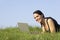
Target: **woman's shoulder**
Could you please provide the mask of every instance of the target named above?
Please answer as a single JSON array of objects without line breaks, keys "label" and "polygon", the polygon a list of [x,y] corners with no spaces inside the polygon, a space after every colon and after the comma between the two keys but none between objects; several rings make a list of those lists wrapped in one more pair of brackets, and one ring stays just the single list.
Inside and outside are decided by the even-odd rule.
[{"label": "woman's shoulder", "polygon": [[48,21],[52,21],[56,24],[58,24],[56,20],[54,18],[50,17],[46,17],[46,18]]},{"label": "woman's shoulder", "polygon": [[48,23],[53,22],[53,18],[51,17],[47,17],[44,19],[48,21],[46,22],[50,22]]},{"label": "woman's shoulder", "polygon": [[54,18],[50,17],[45,17],[45,19],[50,20],[56,21]]}]

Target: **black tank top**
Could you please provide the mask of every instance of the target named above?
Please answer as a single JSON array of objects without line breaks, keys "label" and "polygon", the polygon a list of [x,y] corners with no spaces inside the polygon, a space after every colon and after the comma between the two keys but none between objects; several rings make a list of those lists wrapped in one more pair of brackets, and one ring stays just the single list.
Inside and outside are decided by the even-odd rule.
[{"label": "black tank top", "polygon": [[48,23],[48,19],[52,19],[54,23],[56,32],[59,32],[60,28],[60,26],[57,22],[56,20],[51,17],[47,17],[44,19],[47,19],[47,24],[50,32],[49,24]]}]

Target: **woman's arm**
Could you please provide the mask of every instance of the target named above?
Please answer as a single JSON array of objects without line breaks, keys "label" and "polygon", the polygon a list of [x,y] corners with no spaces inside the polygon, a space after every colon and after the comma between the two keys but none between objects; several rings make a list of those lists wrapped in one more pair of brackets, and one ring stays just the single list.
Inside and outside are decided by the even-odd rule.
[{"label": "woman's arm", "polygon": [[42,28],[42,32],[40,33],[44,33],[45,31],[45,29],[43,25]]},{"label": "woman's arm", "polygon": [[54,23],[52,19],[48,19],[48,22],[50,30],[51,33],[55,32],[55,27]]}]

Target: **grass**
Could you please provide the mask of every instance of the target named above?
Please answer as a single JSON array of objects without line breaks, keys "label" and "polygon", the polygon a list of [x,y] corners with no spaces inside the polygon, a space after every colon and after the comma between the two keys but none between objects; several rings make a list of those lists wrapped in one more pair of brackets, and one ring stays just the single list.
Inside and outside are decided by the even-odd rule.
[{"label": "grass", "polygon": [[[60,40],[60,32],[57,33],[44,33],[44,34],[35,34],[33,33],[33,34],[30,34],[25,32],[24,33],[20,31],[19,28],[16,28],[16,27],[15,28],[5,28],[5,29],[0,29],[0,40]],[[38,30],[38,29],[35,28],[30,28],[30,31],[34,32],[33,31]],[[34,29],[34,30],[33,29]],[[33,31],[32,30],[33,30]],[[39,32],[39,31],[38,32]]]}]

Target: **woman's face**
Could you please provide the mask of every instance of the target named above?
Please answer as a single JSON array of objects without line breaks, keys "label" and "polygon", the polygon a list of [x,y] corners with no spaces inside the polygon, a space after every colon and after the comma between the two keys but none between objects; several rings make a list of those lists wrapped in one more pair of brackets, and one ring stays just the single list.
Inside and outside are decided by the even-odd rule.
[{"label": "woman's face", "polygon": [[33,15],[34,19],[39,23],[43,22],[42,21],[42,17],[43,19],[42,15],[40,15],[36,13],[34,14]]}]

